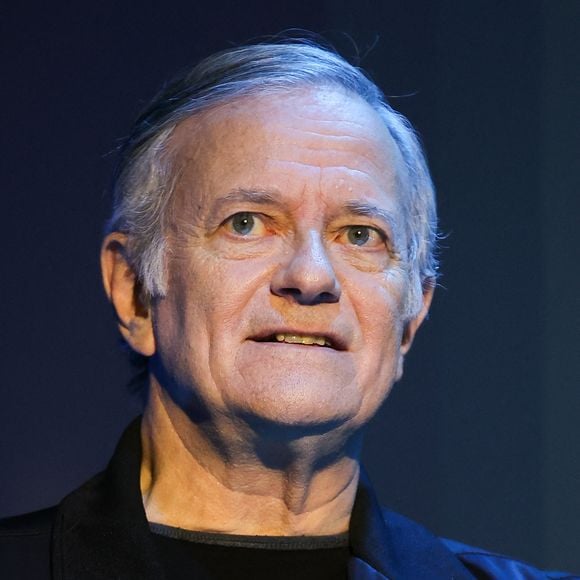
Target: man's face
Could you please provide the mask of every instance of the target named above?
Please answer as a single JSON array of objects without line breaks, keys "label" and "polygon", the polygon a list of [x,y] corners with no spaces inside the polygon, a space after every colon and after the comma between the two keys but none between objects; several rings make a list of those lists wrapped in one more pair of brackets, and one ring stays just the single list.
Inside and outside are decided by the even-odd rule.
[{"label": "man's face", "polygon": [[152,311],[156,349],[152,367],[157,380],[187,411],[199,416],[223,416],[290,426],[362,425],[372,416],[400,374],[403,355],[409,345],[404,318],[407,283],[405,272],[405,230],[400,189],[405,180],[399,153],[379,116],[364,101],[336,89],[302,90],[288,95],[247,97],[181,123],[172,138],[171,149],[178,177],[168,233],[168,289],[166,297],[155,301]]}]

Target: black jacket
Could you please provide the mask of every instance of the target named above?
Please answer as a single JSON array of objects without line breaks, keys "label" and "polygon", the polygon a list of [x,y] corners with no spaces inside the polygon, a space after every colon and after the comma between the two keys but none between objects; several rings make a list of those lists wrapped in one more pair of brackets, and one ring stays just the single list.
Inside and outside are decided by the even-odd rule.
[{"label": "black jacket", "polygon": [[[134,421],[125,432],[107,469],[69,495],[56,507],[26,515],[6,519],[0,522],[0,579],[5,580],[106,580],[163,580],[164,574],[147,522],[140,494],[140,421]],[[421,526],[393,512],[381,510],[364,475],[358,489],[350,526],[350,543],[349,578],[360,580],[394,579],[399,580],[535,579],[580,578],[560,573],[546,573],[523,563],[454,542],[438,539]]]}]

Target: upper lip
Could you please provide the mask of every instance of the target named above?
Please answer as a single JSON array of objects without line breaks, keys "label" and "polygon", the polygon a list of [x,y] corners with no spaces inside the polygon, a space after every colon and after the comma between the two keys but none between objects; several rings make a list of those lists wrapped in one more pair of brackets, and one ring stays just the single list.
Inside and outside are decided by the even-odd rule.
[{"label": "upper lip", "polygon": [[275,340],[276,334],[283,334],[303,336],[307,336],[322,337],[327,340],[331,348],[342,351],[347,349],[347,343],[343,336],[331,330],[311,329],[292,327],[271,327],[263,330],[249,337],[250,340],[257,341],[262,341]]}]

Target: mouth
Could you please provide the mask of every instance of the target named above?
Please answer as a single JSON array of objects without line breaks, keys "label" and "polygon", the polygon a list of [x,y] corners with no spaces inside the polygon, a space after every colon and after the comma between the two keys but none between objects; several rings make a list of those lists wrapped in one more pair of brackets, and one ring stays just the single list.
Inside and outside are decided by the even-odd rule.
[{"label": "mouth", "polygon": [[280,332],[252,338],[255,342],[261,342],[280,343],[311,346],[316,347],[330,348],[334,350],[344,350],[343,345],[336,339],[327,335],[309,334],[301,334],[293,332]]}]

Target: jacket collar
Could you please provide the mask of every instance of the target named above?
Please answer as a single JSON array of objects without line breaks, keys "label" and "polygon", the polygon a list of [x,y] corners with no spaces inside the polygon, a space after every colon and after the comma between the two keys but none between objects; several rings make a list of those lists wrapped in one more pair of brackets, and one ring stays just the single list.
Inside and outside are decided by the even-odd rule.
[{"label": "jacket collar", "polygon": [[[66,497],[59,506],[53,536],[52,555],[53,577],[59,580],[93,580],[111,578],[122,580],[163,580],[164,574],[148,525],[140,493],[140,468],[141,458],[140,419],[136,419],[125,431],[106,470]],[[351,519],[350,539],[352,555],[349,562],[349,578],[356,580],[409,580],[429,578],[433,580],[466,580],[472,577],[445,546],[421,526],[393,512],[382,513],[364,471],[361,476]]]},{"label": "jacket collar", "polygon": [[135,419],[125,431],[106,470],[66,497],[59,507],[53,535],[53,576],[59,580],[102,580],[112,578],[123,580],[162,580],[164,575],[148,525],[140,494],[140,464],[141,460],[140,419]]},{"label": "jacket collar", "polygon": [[452,552],[448,550],[442,542],[422,526],[394,512],[380,508],[365,471],[361,468],[361,474],[350,524],[350,544],[352,555],[349,565],[349,577],[358,580],[377,580],[382,579],[399,580],[468,580],[473,578]]}]

